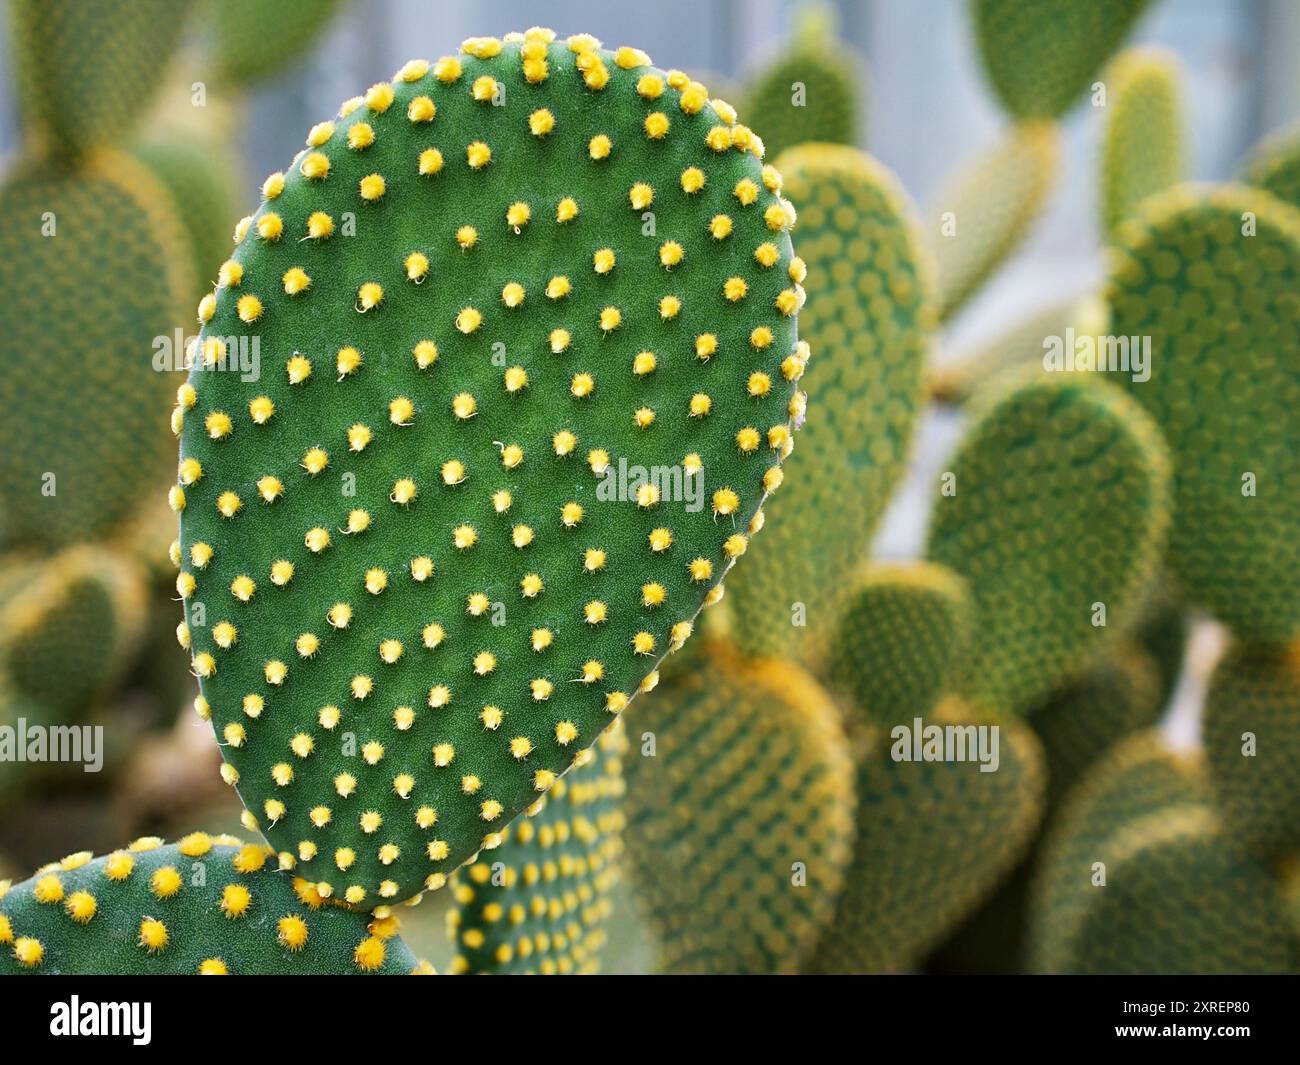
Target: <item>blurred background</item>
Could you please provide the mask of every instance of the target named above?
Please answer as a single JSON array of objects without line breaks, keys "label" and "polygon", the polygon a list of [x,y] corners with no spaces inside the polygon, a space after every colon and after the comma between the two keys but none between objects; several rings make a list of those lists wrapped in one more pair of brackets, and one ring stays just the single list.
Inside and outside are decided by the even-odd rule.
[{"label": "blurred background", "polygon": [[[200,144],[211,169],[226,173],[224,232],[258,203],[261,179],[286,165],[308,127],[332,114],[338,102],[391,75],[406,59],[451,54],[465,37],[547,24],[561,34],[591,32],[611,47],[627,43],[646,49],[658,64],[683,68],[730,101],[746,78],[788,45],[795,0],[663,0],[635,5],[596,0],[343,0],[305,5],[329,13],[291,61],[238,77],[212,76],[213,37],[222,31],[205,4],[196,4],[150,110],[131,135],[146,142],[153,130],[187,129]],[[102,850],[145,831],[170,837],[193,827],[238,831],[238,800],[219,781],[211,729],[188,710],[193,680],[173,634],[179,614],[164,557],[174,518],[158,506],[132,522],[129,550],[138,551],[131,654],[111,687],[97,692],[87,720],[115,721],[103,775],[60,774],[52,767],[0,784],[0,877],[18,874],[53,856],[84,848]],[[981,72],[966,4],[957,0],[836,0],[839,39],[865,62],[859,143],[899,176],[926,227],[938,226],[937,194],[960,165],[997,143],[1007,123]],[[1292,0],[1164,0],[1152,4],[1130,40],[1169,48],[1180,60],[1190,176],[1207,182],[1227,179],[1260,136],[1300,117],[1300,5]],[[1084,104],[1064,118],[1064,164],[1042,214],[1015,254],[936,338],[936,364],[972,350],[1036,308],[1094,292],[1105,270],[1103,231],[1098,223],[1097,162],[1102,115]],[[886,558],[915,558],[926,523],[933,478],[960,435],[961,414],[953,408],[932,407],[925,415],[913,449],[912,468],[879,532],[875,553]],[[1174,738],[1193,738],[1199,687],[1221,641],[1214,625],[1198,627],[1168,728]],[[11,162],[23,149],[8,19],[0,23],[0,153]],[[415,952],[443,963],[448,952],[438,929],[443,902],[436,899],[417,910],[408,935]],[[618,922],[615,970],[644,969],[650,949],[636,920]],[[264,24],[262,46],[278,40],[294,4]],[[210,288],[218,257],[207,261],[194,293]],[[160,503],[173,476],[163,469],[153,492]],[[157,421],[166,422],[166,401],[158,404]],[[253,67],[261,61],[246,41]]]}]

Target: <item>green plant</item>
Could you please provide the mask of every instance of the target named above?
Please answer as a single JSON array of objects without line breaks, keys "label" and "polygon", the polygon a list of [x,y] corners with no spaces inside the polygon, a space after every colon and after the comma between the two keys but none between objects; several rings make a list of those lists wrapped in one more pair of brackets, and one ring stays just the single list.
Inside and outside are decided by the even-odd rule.
[{"label": "green plant", "polygon": [[244,87],[283,72],[302,59],[330,24],[343,4],[342,0],[298,0],[291,19],[284,18],[284,8],[273,0],[222,0],[212,6],[213,66],[221,81]]},{"label": "green plant", "polygon": [[1233,646],[1215,668],[1207,692],[1202,727],[1211,790],[1229,834],[1244,846],[1266,858],[1281,858],[1300,851],[1300,645],[1295,642],[1283,647]]},{"label": "green plant", "polygon": [[838,44],[835,11],[828,3],[806,3],[800,8],[788,48],[751,77],[743,99],[743,110],[774,156],[800,144],[817,143],[853,145],[861,141],[863,120],[864,60]]},{"label": "green plant", "polygon": [[994,712],[1027,709],[1088,668],[1106,649],[1110,635],[1136,622],[1143,595],[1158,563],[1168,523],[1168,459],[1157,428],[1135,402],[1113,387],[1077,374],[1019,376],[990,392],[944,474],[928,534],[927,556],[965,577],[975,600],[976,634],[971,661],[957,690]]},{"label": "green plant", "polygon": [[[321,892],[356,904],[403,900],[440,884],[548,788],[636,694],[654,687],[658,660],[688,637],[697,610],[742,553],[804,412],[795,384],[809,353],[795,342],[804,270],[786,235],[795,215],[756,135],[680,73],[655,70],[642,52],[534,30],[505,39],[470,38],[460,55],[410,63],[311,131],[291,170],[267,180],[260,209],[238,226],[236,252],[200,309],[199,357],[175,418],[181,426],[179,587],[191,619],[183,633],[234,784],[272,842]],[[266,367],[259,382],[207,368],[258,338]],[[676,475],[626,485],[627,497],[609,497],[627,463]],[[205,604],[207,626],[192,624],[196,604]]]},{"label": "green plant", "polygon": [[1133,48],[1118,56],[1107,71],[1107,119],[1102,142],[1100,182],[1104,231],[1110,235],[1141,201],[1176,184],[1184,178],[1183,117],[1177,58],[1163,49]]},{"label": "green plant", "polygon": [[629,866],[662,949],[662,966],[669,973],[787,973],[797,971],[811,953],[844,885],[853,837],[853,770],[836,708],[811,675],[782,659],[746,659],[719,640],[700,649],[697,667],[664,683],[664,690],[630,715],[631,740],[642,747],[629,757],[626,842]]},{"label": "green plant", "polygon": [[104,149],[69,171],[40,162],[21,162],[0,187],[0,212],[16,221],[0,235],[0,288],[9,296],[0,303],[0,330],[7,339],[7,371],[0,382],[0,405],[6,412],[7,445],[0,453],[0,544],[30,540],[58,546],[108,532],[128,514],[144,489],[165,479],[169,446],[166,427],[153,414],[176,387],[176,375],[154,369],[155,337],[169,340],[182,320],[184,302],[194,287],[184,234],[168,208],[166,193],[143,167],[122,153]]},{"label": "green plant", "polygon": [[458,950],[450,971],[455,974],[493,973],[559,975],[598,973],[614,903],[609,893],[621,875],[624,819],[620,801],[625,791],[622,764],[628,745],[621,724],[614,724],[585,754],[585,760],[504,831],[502,845],[451,876],[450,887],[458,907],[449,914],[448,928]]},{"label": "green plant", "polygon": [[276,869],[274,853],[263,845],[197,832],[169,846],[152,837],[138,839],[126,848],[96,859],[87,853],[78,853],[43,868],[21,884],[0,883],[0,974],[70,974],[165,975],[404,973],[427,970],[396,936],[397,920],[390,915],[368,916],[326,903],[288,873]]},{"label": "green plant", "polygon": [[901,723],[910,726],[914,718],[926,715],[956,680],[972,637],[973,606],[967,584],[951,570],[930,562],[876,563],[866,570],[842,617],[827,667],[828,683],[852,701],[856,713],[862,720],[886,727]]},{"label": "green plant", "polygon": [[727,583],[734,641],[739,650],[752,655],[786,654],[810,665],[821,661],[871,536],[904,469],[922,397],[924,360],[933,321],[928,268],[907,204],[892,175],[866,154],[843,146],[804,145],[778,159],[789,193],[801,206],[799,242],[813,279],[809,300],[800,317],[801,336],[818,352],[805,380],[812,416],[788,465],[790,484],[765,512],[764,536],[744,569]]},{"label": "green plant", "polygon": [[[1190,602],[1206,607],[1247,640],[1282,641],[1300,631],[1300,454],[1293,444],[1300,429],[1300,336],[1294,327],[1300,315],[1300,212],[1263,192],[1241,186],[1228,186],[1203,192],[1181,187],[1150,199],[1137,217],[1120,227],[1107,289],[1113,333],[1136,345],[1148,341],[1149,381],[1122,381],[1162,429],[1173,458],[1173,520],[1166,564]],[[1230,361],[1217,357],[1227,343],[1233,352]]]},{"label": "green plant", "polygon": [[1240,179],[1243,183],[1260,188],[1295,207],[1300,208],[1300,125],[1278,131],[1255,146],[1242,168]]},{"label": "green plant", "polygon": [[1083,5],[1069,0],[972,0],[971,11],[974,31],[984,71],[1004,110],[1018,118],[1058,118],[1068,111],[1083,97],[1110,55],[1119,47],[1147,5],[1147,0],[1107,0]]}]

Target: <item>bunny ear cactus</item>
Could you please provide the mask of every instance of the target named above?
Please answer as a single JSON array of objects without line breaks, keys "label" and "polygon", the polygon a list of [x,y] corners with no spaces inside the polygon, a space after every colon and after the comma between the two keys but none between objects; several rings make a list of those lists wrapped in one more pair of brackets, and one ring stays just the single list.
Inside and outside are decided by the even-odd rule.
[{"label": "bunny ear cactus", "polygon": [[938,312],[940,322],[951,319],[1020,245],[1045,207],[1059,168],[1060,130],[1051,122],[1025,122],[1012,127],[998,143],[954,175],[935,198],[926,237],[937,268]]},{"label": "bunny ear cactus", "polygon": [[1135,622],[1143,593],[1159,560],[1168,523],[1168,460],[1158,430],[1138,405],[1113,386],[1074,375],[1059,374],[1012,382],[989,396],[946,471],[932,517],[927,550],[930,558],[955,570],[969,581],[976,607],[976,640],[962,691],[983,707],[1025,710],[1083,671],[1106,649],[1108,634]]},{"label": "bunny ear cactus", "polygon": [[1244,183],[1264,190],[1294,207],[1300,208],[1300,124],[1280,131],[1265,139],[1254,148],[1242,169],[1240,180]]},{"label": "bunny ear cactus", "polygon": [[1163,49],[1135,48],[1120,54],[1106,73],[1108,96],[1101,154],[1101,196],[1104,231],[1111,235],[1145,198],[1169,188],[1183,179],[1185,166],[1183,139],[1182,96],[1177,58]]},{"label": "bunny ear cactus", "polygon": [[326,903],[290,875],[276,868],[274,853],[263,845],[196,832],[169,846],[152,837],[140,838],[125,848],[97,859],[84,851],[46,867],[21,884],[0,883],[0,974],[144,975],[335,974],[402,974],[428,970],[396,936],[397,921],[390,915],[372,917]]},{"label": "bunny ear cactus", "polygon": [[[788,469],[790,483],[767,513],[762,544],[727,588],[736,647],[750,655],[791,654],[812,666],[822,659],[870,537],[904,468],[923,393],[923,366],[933,322],[928,267],[903,196],[891,174],[863,152],[833,145],[804,145],[778,159],[790,195],[800,204],[800,247],[814,279],[809,301],[800,316],[800,333],[818,354],[806,383],[813,415]],[[806,626],[792,625],[794,604],[801,604]]]},{"label": "bunny ear cactus", "polygon": [[505,830],[501,847],[454,874],[450,886],[458,907],[449,914],[448,928],[458,952],[449,971],[455,974],[583,975],[599,972],[613,905],[610,893],[621,872],[623,814],[620,800],[625,790],[622,766],[628,743],[618,723],[585,753],[583,763],[554,785],[550,792]]},{"label": "bunny ear cactus", "polygon": [[11,221],[0,234],[0,289],[9,295],[0,304],[0,331],[6,338],[6,372],[0,380],[0,405],[5,411],[6,445],[0,452],[0,544],[33,539],[57,545],[97,536],[124,518],[146,487],[167,471],[167,428],[150,415],[177,388],[174,375],[155,369],[155,337],[170,338],[184,319],[184,305],[193,288],[185,239],[160,186],[143,168],[122,153],[102,151],[73,171],[56,170],[43,164],[23,163],[0,187],[0,212]]},{"label": "bunny ear cactus", "polygon": [[984,72],[1006,113],[1018,118],[1060,118],[1084,96],[1111,54],[1120,46],[1147,5],[1147,0],[1103,0],[1083,5],[1072,0],[973,0],[970,11]]},{"label": "bunny ear cactus", "polygon": [[0,684],[62,719],[79,712],[124,669],[139,640],[145,619],[145,593],[142,576],[133,563],[103,548],[85,545],[68,549],[46,560],[35,560],[20,554],[6,557],[0,582]]},{"label": "bunny ear cactus", "polygon": [[807,3],[800,12],[790,48],[754,75],[744,99],[744,111],[774,156],[799,144],[815,143],[852,145],[860,141],[862,118],[864,60],[838,45],[835,11],[829,4]]},{"label": "bunny ear cactus", "polygon": [[1154,734],[1139,734],[1118,747],[1090,772],[1052,827],[1033,889],[1030,922],[1030,968],[1036,972],[1127,973],[1281,972],[1293,963],[1281,893],[1267,869],[1238,848],[1206,801],[1206,784],[1200,766],[1166,750]]},{"label": "bunny ear cactus", "polygon": [[[834,916],[826,925],[810,968],[823,973],[887,972],[908,969],[967,916],[1015,864],[1031,840],[1041,814],[1045,781],[1040,746],[1025,723],[1012,719],[998,723],[956,700],[946,700],[927,714],[924,728],[941,736],[961,735],[969,759],[913,760],[911,723],[896,730],[870,729],[857,739],[857,835],[852,862]],[[998,759],[994,771],[984,771],[972,753],[981,729],[993,729],[987,750]]]},{"label": "bunny ear cactus", "polygon": [[294,7],[292,18],[286,18],[283,6],[274,0],[222,0],[212,6],[214,66],[222,81],[245,87],[287,70],[307,53],[345,5],[342,0],[298,0]]},{"label": "bunny ear cactus", "polygon": [[1190,601],[1207,608],[1247,640],[1281,642],[1300,632],[1300,453],[1295,444],[1300,428],[1300,211],[1258,190],[1229,186],[1206,192],[1181,187],[1156,197],[1118,231],[1107,293],[1114,333],[1134,344],[1149,342],[1149,381],[1122,380],[1134,399],[1161,425],[1174,461],[1174,521],[1170,536],[1167,566]]},{"label": "bunny ear cactus", "polygon": [[[637,694],[655,686],[659,660],[688,637],[697,611],[746,547],[805,409],[796,385],[809,353],[795,338],[804,269],[787,236],[795,215],[757,137],[701,85],[651,66],[643,52],[535,29],[521,35],[466,40],[460,55],[410,63],[314,129],[289,171],[266,181],[262,206],[238,227],[236,251],[201,306],[198,357],[174,419],[181,428],[181,464],[171,500],[181,513],[180,575],[195,673],[228,762],[225,771],[276,847],[325,895],[371,905],[437,887],[549,787]],[[256,341],[263,355],[260,381],[220,370]],[[202,602],[207,626],[191,623]]]},{"label": "bunny ear cactus", "polygon": [[828,681],[852,701],[857,712],[872,723],[888,727],[900,723],[911,724],[912,720],[929,712],[956,679],[972,639],[973,605],[965,582],[948,568],[931,563],[879,563],[868,568],[844,612],[828,663]]},{"label": "bunny ear cactus", "polygon": [[1211,788],[1229,834],[1242,845],[1266,858],[1278,858],[1300,851],[1300,642],[1281,647],[1233,646],[1211,675],[1202,724]]},{"label": "bunny ear cactus", "polygon": [[97,146],[115,142],[147,104],[161,80],[186,23],[191,0],[30,0],[11,0],[10,23],[20,102],[38,146],[64,155],[78,154]]},{"label": "bunny ear cactus", "polygon": [[629,757],[626,842],[630,869],[662,948],[662,963],[668,973],[787,973],[796,971],[811,953],[841,891],[852,848],[853,818],[852,769],[837,709],[811,676],[784,659],[744,659],[723,643],[705,646],[696,669],[677,678],[630,717],[633,743],[654,745]]}]

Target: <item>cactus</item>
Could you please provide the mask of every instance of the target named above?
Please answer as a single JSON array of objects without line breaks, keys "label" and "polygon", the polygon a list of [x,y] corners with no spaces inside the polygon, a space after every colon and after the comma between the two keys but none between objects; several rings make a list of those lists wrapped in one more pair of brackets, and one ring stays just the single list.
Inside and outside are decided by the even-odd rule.
[{"label": "cactus", "polygon": [[[1162,427],[1174,461],[1174,511],[1167,565],[1189,600],[1207,608],[1246,639],[1280,641],[1300,632],[1300,453],[1294,445],[1300,422],[1300,211],[1258,190],[1229,185],[1205,193],[1181,187],[1156,197],[1119,230],[1108,287],[1113,332],[1133,344],[1149,336],[1150,381],[1123,383]],[[1221,358],[1226,343],[1233,358]]]},{"label": "cactus", "polygon": [[995,145],[949,179],[934,200],[926,231],[927,241],[936,263],[939,320],[943,323],[954,316],[1022,242],[1042,212],[1056,180],[1061,149],[1059,128],[1048,122],[1025,122],[1012,127]]},{"label": "cactus", "polygon": [[166,72],[167,62],[184,29],[192,0],[30,0],[12,0],[10,25],[20,102],[29,126],[27,133],[38,149],[72,155],[115,142],[147,104]]},{"label": "cactus", "polygon": [[629,757],[626,842],[630,869],[662,947],[662,964],[669,973],[786,973],[796,971],[811,952],[841,890],[852,847],[853,805],[852,768],[836,709],[814,679],[793,664],[779,659],[745,659],[721,642],[703,647],[697,669],[681,675],[630,716],[631,742],[654,747]]},{"label": "cactus", "polygon": [[984,72],[1005,111],[1018,118],[1059,118],[1083,97],[1111,54],[1120,46],[1147,5],[1147,0],[1103,0],[1083,5],[1072,0],[972,0],[972,20]]},{"label": "cactus", "polygon": [[261,844],[243,844],[238,838],[195,832],[168,846],[155,837],[140,838],[122,850],[95,859],[84,851],[47,866],[19,885],[0,882],[0,974],[57,974],[166,975],[402,973],[427,970],[396,935],[397,919],[387,914],[372,918],[323,901],[301,882],[274,867],[274,853]]},{"label": "cactus", "polygon": [[[975,761],[899,761],[893,754],[898,741],[880,729],[861,736],[857,764],[857,838],[845,888],[833,918],[827,925],[811,966],[814,971],[836,973],[901,971],[912,966],[976,907],[983,896],[1013,867],[1029,843],[1040,818],[1045,780],[1040,747],[1026,724],[1013,719],[1001,722],[997,770],[985,773]],[[946,700],[926,716],[926,725],[966,727],[997,724],[955,700]]]},{"label": "cactus", "polygon": [[854,145],[860,141],[864,116],[861,102],[865,93],[862,58],[837,44],[835,10],[827,4],[808,3],[800,10],[790,47],[751,77],[742,103],[744,111],[774,157],[798,144],[815,143]]},{"label": "cactus", "polygon": [[1300,208],[1300,125],[1294,125],[1267,137],[1254,147],[1242,168],[1240,179],[1245,184],[1260,188],[1294,207]]},{"label": "cactus", "polygon": [[0,404],[6,412],[6,447],[0,451],[0,543],[37,539],[54,546],[88,538],[110,529],[127,514],[144,487],[166,478],[167,431],[152,414],[176,386],[173,376],[152,368],[154,337],[170,338],[183,320],[182,306],[193,288],[184,238],[166,203],[166,195],[144,169],[121,153],[104,151],[71,173],[32,163],[22,164],[0,188],[0,214],[12,221],[0,238],[0,289],[10,296],[0,303],[0,332],[6,339],[7,371],[0,380]]},{"label": "cactus", "polygon": [[[873,531],[904,468],[921,401],[923,366],[933,317],[927,264],[902,194],[892,175],[867,155],[846,147],[810,145],[795,149],[778,160],[790,195],[801,205],[800,248],[813,273],[813,290],[800,319],[801,333],[818,354],[806,383],[813,415],[789,468],[789,485],[766,512],[765,533],[746,567],[727,583],[737,648],[751,655],[792,654],[811,666],[822,658]],[[792,626],[792,603],[802,603],[806,627]]]},{"label": "cactus", "polygon": [[21,698],[38,704],[62,722],[86,709],[93,697],[111,684],[127,665],[144,626],[145,596],[142,577],[133,563],[103,548],[86,545],[68,549],[48,559],[35,559],[20,553],[5,556],[0,570],[0,683]]},{"label": "cactus", "polygon": [[1283,647],[1233,646],[1216,667],[1209,684],[1202,725],[1211,790],[1229,835],[1264,858],[1280,858],[1300,850],[1300,642]]},{"label": "cactus", "polygon": [[621,873],[623,815],[620,800],[624,790],[622,762],[628,743],[618,722],[585,754],[589,757],[503,833],[503,846],[452,876],[450,886],[458,906],[449,914],[448,928],[458,951],[450,971],[454,974],[502,974],[581,975],[599,972],[613,903],[609,893]]},{"label": "cactus", "polygon": [[[654,687],[659,659],[688,637],[697,610],[746,547],[804,409],[795,385],[809,353],[795,341],[804,270],[786,235],[794,214],[756,136],[702,86],[651,67],[644,53],[536,30],[504,40],[476,37],[434,64],[416,60],[315,128],[288,174],[271,177],[215,293],[201,302],[200,356],[175,418],[181,426],[179,587],[189,610],[204,602],[209,626],[183,631],[227,762],[226,773],[273,843],[323,893],[353,902],[398,901],[440,884],[546,790],[638,692]],[[260,338],[265,374],[257,383],[205,368],[243,338]]]},{"label": "cactus", "polygon": [[946,567],[924,562],[874,565],[866,571],[842,618],[828,664],[828,681],[854,703],[857,713],[874,724],[888,727],[927,715],[956,678],[965,658],[971,639],[973,605],[966,583]]},{"label": "cactus", "polygon": [[1119,55],[1105,75],[1108,85],[1107,118],[1102,141],[1100,182],[1104,232],[1111,235],[1141,201],[1182,181],[1185,167],[1180,79],[1176,56],[1162,49],[1134,48]]},{"label": "cactus", "polygon": [[217,75],[225,82],[240,86],[248,86],[286,70],[301,59],[314,45],[343,5],[340,0],[297,0],[291,18],[284,18],[284,8],[274,0],[222,0],[212,7],[213,59]]},{"label": "cactus", "polygon": [[1139,733],[1118,746],[1090,771],[1052,826],[1032,890],[1030,921],[1030,969],[1049,972],[1268,972],[1286,969],[1292,949],[1280,931],[1285,925],[1278,885],[1260,865],[1240,851],[1205,801],[1208,790],[1199,758],[1170,751],[1155,733]]},{"label": "cactus", "polygon": [[948,467],[929,531],[927,554],[967,579],[976,604],[976,641],[967,675],[959,690],[990,709],[1027,709],[1085,671],[1106,649],[1108,633],[1135,623],[1143,594],[1159,560],[1168,523],[1168,460],[1157,429],[1138,405],[1113,386],[1076,375],[1059,374],[1012,382],[989,396]]}]

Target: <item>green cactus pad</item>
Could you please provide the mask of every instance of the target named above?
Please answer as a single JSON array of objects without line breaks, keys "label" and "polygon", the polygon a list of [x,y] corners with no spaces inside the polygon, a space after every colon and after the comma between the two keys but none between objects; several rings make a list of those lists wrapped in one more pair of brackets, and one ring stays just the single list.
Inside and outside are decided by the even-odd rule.
[{"label": "green cactus pad", "polygon": [[1182,102],[1178,61],[1173,54],[1163,49],[1135,48],[1122,53],[1106,72],[1107,95],[1106,120],[1101,151],[1100,194],[1104,231],[1111,235],[1122,221],[1131,215],[1142,200],[1175,185],[1184,178],[1185,165]]},{"label": "green cactus pad", "polygon": [[40,870],[30,879],[14,886],[0,881],[0,974],[164,975],[409,973],[426,969],[395,935],[397,922],[391,915],[375,918],[326,903],[288,873],[276,869],[274,853],[262,845],[243,844],[237,838],[197,832],[169,846],[152,837],[139,839],[126,848],[98,858],[79,852]]},{"label": "green cactus pad", "polygon": [[[1234,646],[1215,669],[1209,684],[1202,726],[1211,788],[1229,834],[1244,846],[1269,859],[1300,851],[1300,643],[1280,648]],[[1251,732],[1249,756],[1244,752]]]},{"label": "green cactus pad", "polygon": [[223,165],[224,156],[220,147],[210,142],[174,135],[149,135],[128,149],[167,189],[188,236],[197,295],[209,290],[229,249],[230,221],[235,204],[233,168]]},{"label": "green cactus pad", "polygon": [[599,972],[613,905],[609,892],[620,877],[623,816],[619,800],[625,790],[621,762],[628,744],[618,723],[587,751],[590,760],[560,781],[522,817],[504,831],[504,844],[450,878],[457,908],[449,914],[448,928],[458,950],[450,970],[454,974],[584,975]]},{"label": "green cactus pad", "polygon": [[62,153],[78,153],[97,146],[112,144],[145,107],[162,79],[186,22],[191,0],[15,0],[11,0],[11,27],[20,101],[31,135],[41,147]]},{"label": "green cactus pad", "polygon": [[1281,641],[1300,632],[1300,402],[1300,212],[1265,193],[1238,185],[1202,192],[1182,187],[1157,197],[1119,231],[1107,292],[1115,335],[1150,338],[1150,381],[1124,384],[1162,427],[1174,461],[1174,517],[1167,565],[1190,602],[1204,606],[1248,640]]},{"label": "green cactus pad", "polygon": [[971,641],[973,605],[966,583],[946,567],[924,562],[879,563],[869,567],[853,594],[843,616],[828,663],[828,681],[853,702],[856,711],[870,722],[888,727],[929,713],[959,673]]},{"label": "green cactus pad", "polygon": [[1261,141],[1251,152],[1242,169],[1240,179],[1243,183],[1261,188],[1295,207],[1300,208],[1300,123],[1279,131]]},{"label": "green cactus pad", "polygon": [[1020,245],[1042,212],[1056,180],[1061,149],[1059,129],[1050,122],[1016,124],[994,145],[956,173],[933,199],[927,216],[926,237],[936,265],[939,320],[946,321],[955,315]]},{"label": "green cactus pad", "polygon": [[68,549],[48,559],[36,560],[21,555],[9,556],[0,579],[0,678],[19,696],[39,703],[56,716],[76,715],[125,669],[137,644],[144,624],[145,596],[143,576],[132,562],[100,547],[82,546]]},{"label": "green cactus pad", "polygon": [[817,143],[853,145],[860,142],[864,117],[862,110],[864,60],[836,43],[836,29],[829,5],[808,5],[789,47],[752,75],[743,98],[743,111],[774,156],[800,144]]},{"label": "green cactus pad", "polygon": [[[779,161],[789,193],[800,206],[799,246],[812,271],[812,290],[799,322],[801,334],[818,353],[806,379],[811,417],[787,472],[789,484],[767,510],[764,535],[728,590],[735,644],[747,654],[793,654],[809,665],[824,657],[847,594],[894,486],[902,476],[921,403],[924,362],[933,321],[928,268],[904,198],[892,175],[866,154],[841,146],[808,145],[786,153]],[[803,604],[805,626],[792,625],[795,602]]]},{"label": "green cactus pad", "polygon": [[[270,180],[215,294],[202,302],[199,358],[177,416],[182,422],[180,588],[189,608],[205,603],[208,627],[192,626],[193,662],[234,782],[273,844],[312,882],[351,901],[401,900],[440,883],[542,794],[635,695],[654,686],[658,661],[689,636],[696,612],[746,546],[804,410],[796,385],[808,353],[795,339],[803,269],[786,235],[794,214],[755,136],[701,86],[653,68],[637,50],[601,51],[589,37],[550,42],[549,30],[506,39],[475,38],[433,65],[416,60],[315,129],[283,181]],[[261,340],[261,380],[204,367],[242,338]]]},{"label": "green cactus pad", "polygon": [[[1031,841],[1041,816],[1045,778],[1040,747],[1026,724],[1013,719],[999,723],[997,770],[982,773],[978,761],[900,761],[894,749],[912,751],[912,741],[879,729],[859,736],[857,838],[844,892],[812,962],[813,971],[835,973],[890,972],[909,968],[954,929],[1013,867]],[[996,724],[954,700],[947,700],[926,717],[924,724],[960,728],[973,744],[974,728]],[[910,722],[899,736],[911,737]]]},{"label": "green cactus pad", "polygon": [[1163,707],[1158,666],[1150,656],[1137,645],[1124,643],[1071,685],[1028,714],[1029,723],[1043,744],[1048,772],[1048,806],[1054,808],[1099,756],[1127,735],[1156,724]]},{"label": "green cactus pad", "polygon": [[976,636],[972,660],[961,690],[991,709],[1025,710],[1086,669],[1106,649],[1108,634],[1135,622],[1145,589],[1159,560],[1168,523],[1168,460],[1157,429],[1136,403],[1108,384],[1076,375],[1038,375],[989,397],[948,466],[934,505],[927,554],[968,579],[976,604]]},{"label": "green cactus pad", "polygon": [[[663,965],[668,973],[786,973],[796,971],[811,951],[841,892],[852,846],[853,806],[852,767],[836,708],[810,675],[782,659],[743,659],[722,643],[711,643],[701,650],[699,665],[633,712],[630,718],[626,839],[630,870],[661,944]],[[652,740],[654,756],[644,754]]]},{"label": "green cactus pad", "polygon": [[292,18],[286,18],[283,6],[275,0],[222,0],[212,6],[214,64],[220,79],[237,85],[246,86],[286,70],[301,59],[317,42],[343,4],[342,0],[298,0],[294,7]]},{"label": "green cactus pad", "polygon": [[0,452],[0,544],[31,538],[55,545],[91,538],[124,518],[147,485],[165,482],[169,444],[166,426],[156,416],[177,384],[176,376],[153,369],[155,337],[171,338],[188,316],[182,309],[193,287],[184,237],[161,187],[141,166],[120,153],[98,153],[73,173],[25,163],[0,188],[0,213],[10,221],[0,235],[0,332],[6,337],[7,369],[0,381],[0,404],[6,412],[6,445]]},{"label": "green cactus pad", "polygon": [[1061,116],[1082,99],[1111,54],[1120,46],[1147,5],[1147,0],[1101,0],[1083,4],[1070,0],[971,0],[973,24],[984,72],[1006,112],[1019,118]]}]

